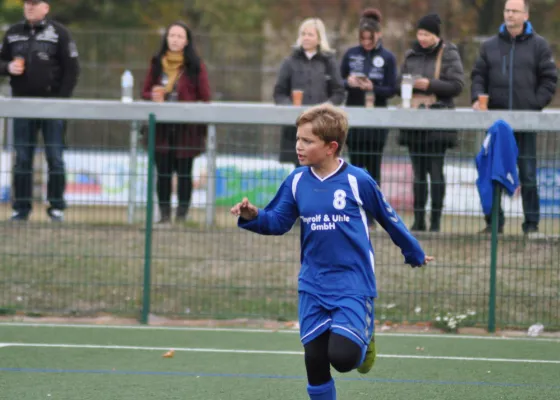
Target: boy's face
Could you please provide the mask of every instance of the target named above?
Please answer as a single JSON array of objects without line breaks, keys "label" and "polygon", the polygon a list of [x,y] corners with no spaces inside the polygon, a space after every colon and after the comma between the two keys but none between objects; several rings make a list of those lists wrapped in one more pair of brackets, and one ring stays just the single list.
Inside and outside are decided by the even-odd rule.
[{"label": "boy's face", "polygon": [[296,151],[298,156],[299,163],[303,166],[314,166],[319,165],[328,159],[335,157],[338,146],[338,142],[331,142],[327,143],[317,136],[312,133],[312,123],[307,123],[300,126],[297,131]]}]

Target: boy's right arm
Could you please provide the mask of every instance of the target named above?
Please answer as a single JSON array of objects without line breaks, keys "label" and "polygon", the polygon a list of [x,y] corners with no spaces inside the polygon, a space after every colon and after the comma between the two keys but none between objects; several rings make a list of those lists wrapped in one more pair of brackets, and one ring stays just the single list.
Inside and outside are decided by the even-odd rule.
[{"label": "boy's right arm", "polygon": [[291,186],[287,178],[283,183],[273,199],[264,209],[259,209],[256,218],[252,220],[247,220],[240,217],[238,221],[238,227],[264,235],[283,235],[291,229],[299,215],[298,208],[292,193]]}]

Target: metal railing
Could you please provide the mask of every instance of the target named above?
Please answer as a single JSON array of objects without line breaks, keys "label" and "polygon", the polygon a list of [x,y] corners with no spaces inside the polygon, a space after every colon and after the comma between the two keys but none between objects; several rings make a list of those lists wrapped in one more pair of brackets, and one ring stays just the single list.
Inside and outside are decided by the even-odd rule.
[{"label": "metal railing", "polygon": [[[248,317],[294,319],[297,315],[298,226],[282,238],[262,238],[238,230],[227,212],[232,200],[246,191],[258,195],[262,206],[293,166],[276,161],[280,152],[277,140],[282,126],[292,125],[303,108],[258,103],[158,104],[147,102],[124,103],[113,101],[16,99],[0,99],[0,118],[64,119],[79,126],[83,135],[100,135],[119,122],[150,123],[146,151],[136,145],[133,134],[130,148],[109,148],[102,144],[88,152],[82,149],[68,156],[67,168],[88,168],[102,176],[121,179],[117,185],[127,186],[128,196],[99,197],[69,206],[67,222],[59,225],[40,223],[2,224],[4,243],[0,248],[2,271],[0,279],[0,309],[7,313],[17,312],[83,314],[101,312],[138,315],[146,323],[150,313],[186,317]],[[474,112],[470,110],[415,110],[347,108],[351,126],[357,129],[385,128],[390,131],[382,168],[382,189],[408,225],[413,217],[410,194],[413,182],[408,153],[394,144],[393,137],[400,129],[458,131],[458,146],[448,151],[445,161],[447,189],[441,233],[418,233],[423,246],[437,257],[437,264],[416,272],[402,265],[399,253],[385,233],[375,228],[372,238],[377,257],[376,268],[380,296],[376,306],[377,320],[442,322],[448,312],[466,316],[462,323],[483,324],[489,327],[524,326],[540,321],[550,328],[560,328],[560,271],[559,214],[560,140],[556,133],[560,120],[560,112]],[[540,236],[520,235],[521,200],[518,196],[505,202],[508,224],[505,234],[480,235],[483,219],[474,185],[474,159],[487,129],[498,119],[504,119],[517,131],[538,132],[539,192],[542,188]],[[160,230],[155,224],[154,197],[155,145],[156,123],[207,124],[207,142],[194,168],[196,194],[187,223]],[[112,158],[127,166],[114,171],[103,169]],[[9,163],[2,163],[3,181],[9,181]],[[95,121],[105,121],[106,127],[100,129]]]}]

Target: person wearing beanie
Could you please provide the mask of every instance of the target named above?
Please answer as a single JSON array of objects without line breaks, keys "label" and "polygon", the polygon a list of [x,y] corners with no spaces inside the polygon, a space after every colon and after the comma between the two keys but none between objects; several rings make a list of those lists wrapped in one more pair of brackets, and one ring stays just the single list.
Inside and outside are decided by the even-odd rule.
[{"label": "person wearing beanie", "polygon": [[417,26],[417,30],[423,30],[433,34],[438,37],[440,37],[441,25],[441,20],[438,14],[430,14],[421,18],[418,22]]},{"label": "person wearing beanie", "polygon": [[[429,14],[419,19],[416,28],[416,40],[406,53],[399,77],[399,87],[403,75],[410,75],[415,78],[413,92],[412,106],[416,108],[454,108],[454,98],[460,95],[464,86],[464,75],[462,62],[457,47],[441,38],[441,18],[436,14]],[[399,144],[407,146],[410,154],[414,176],[413,192],[414,196],[414,222],[410,230],[417,231],[426,231],[426,207],[428,196],[428,175],[430,178],[430,190],[432,202],[430,232],[440,232],[445,192],[444,161],[446,150],[455,146],[457,142],[457,132],[451,131],[400,130]]]},{"label": "person wearing beanie", "polygon": [[[378,9],[369,8],[363,11],[359,23],[359,44],[347,50],[341,62],[341,73],[347,94],[346,106],[357,107],[364,107],[366,103],[366,93],[372,90],[375,100],[374,107],[387,107],[389,99],[396,94],[397,63],[394,54],[385,48],[382,43],[382,15]],[[352,164],[367,170],[377,183],[381,185],[381,172],[382,156],[388,134],[388,129],[366,128],[350,128],[347,143]]]}]

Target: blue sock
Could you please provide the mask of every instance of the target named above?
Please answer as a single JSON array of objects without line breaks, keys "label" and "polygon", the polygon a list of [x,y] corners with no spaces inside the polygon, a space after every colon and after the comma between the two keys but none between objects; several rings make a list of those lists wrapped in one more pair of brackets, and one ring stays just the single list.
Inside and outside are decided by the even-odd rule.
[{"label": "blue sock", "polygon": [[335,383],[332,378],[330,381],[322,385],[318,386],[314,386],[308,385],[307,390],[311,400],[336,400],[336,392]]}]

